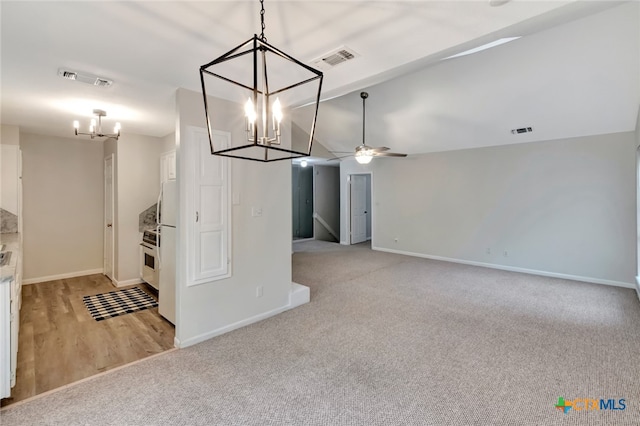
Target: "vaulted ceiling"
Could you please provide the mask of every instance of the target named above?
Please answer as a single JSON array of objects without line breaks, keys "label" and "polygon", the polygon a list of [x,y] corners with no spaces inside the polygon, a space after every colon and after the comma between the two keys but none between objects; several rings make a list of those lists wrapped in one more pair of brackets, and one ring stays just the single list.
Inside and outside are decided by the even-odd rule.
[{"label": "vaulted ceiling", "polygon": [[[565,118],[557,115],[556,100],[547,96],[556,92],[554,81],[569,83],[561,99],[574,98],[575,102],[565,108],[581,107],[567,114],[576,116],[565,133],[574,134],[580,112],[585,125],[591,125],[593,114],[603,114],[613,129],[624,128],[630,119],[617,109],[638,100],[638,81],[630,82],[629,72],[638,75],[637,40],[615,45],[607,45],[607,31],[614,31],[616,39],[628,37],[629,27],[637,24],[637,14],[618,26],[609,24],[577,50],[578,64],[567,64],[581,40],[559,40],[553,29],[613,8],[619,2],[514,0],[495,8],[486,0],[466,1],[266,1],[266,35],[271,43],[306,63],[344,45],[359,53],[357,58],[325,72],[323,99],[321,110],[318,138],[331,149],[353,148],[360,137],[360,89],[371,87],[370,110],[374,142],[413,153],[456,148],[449,140],[466,141],[472,128],[483,131],[501,126],[496,135],[512,126],[533,124],[544,138],[559,136]],[[43,134],[72,135],[71,120],[90,117],[94,107],[107,110],[109,120],[120,121],[125,132],[164,137],[175,129],[174,91],[179,87],[200,91],[198,68],[259,31],[259,2],[255,1],[22,2],[1,1],[1,123],[20,126],[22,131]],[[62,79],[56,75],[60,67],[113,79],[112,87],[102,88]],[[499,38],[518,35],[524,37],[510,44],[468,57],[441,61],[445,57]],[[608,86],[596,86],[586,94],[581,90],[601,78],[621,82],[612,95]],[[541,124],[553,121],[558,128],[547,134]],[[601,97],[597,103],[583,103],[588,96]],[[425,133],[423,124],[434,125]],[[393,79],[409,73],[407,79]],[[591,57],[592,47],[599,56]]]},{"label": "vaulted ceiling", "polygon": [[[366,111],[366,144],[370,146],[386,146],[395,151],[411,154],[541,141],[631,131],[635,131],[640,101],[640,2],[631,2],[613,7],[529,34],[507,44],[467,56],[437,61],[413,72],[366,88],[368,95]],[[358,91],[321,103],[315,138],[330,150],[347,151],[362,143],[362,101]],[[296,111],[296,121],[308,122],[310,112],[307,107]],[[512,134],[512,129],[532,127],[532,133]],[[522,35],[512,29],[509,35]]]}]

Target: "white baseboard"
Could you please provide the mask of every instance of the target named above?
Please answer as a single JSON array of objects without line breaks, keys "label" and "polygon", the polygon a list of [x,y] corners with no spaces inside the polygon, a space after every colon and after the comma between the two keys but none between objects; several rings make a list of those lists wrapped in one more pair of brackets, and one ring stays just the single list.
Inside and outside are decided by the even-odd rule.
[{"label": "white baseboard", "polygon": [[177,337],[174,337],[174,345],[178,348],[185,348],[202,342],[212,338],[232,331],[243,327],[263,320],[299,306],[309,301],[309,288],[305,286],[292,282],[292,287],[289,299],[289,304],[245,319],[194,337],[180,341]]},{"label": "white baseboard", "polygon": [[98,268],[100,269],[95,269],[68,273],[55,275],[46,276],[34,278],[24,279],[22,282],[23,285],[27,285],[32,284],[44,282],[56,280],[70,278],[103,273],[103,268]]},{"label": "white baseboard", "polygon": [[310,288],[306,286],[293,282],[291,290],[289,297],[289,309],[292,309],[301,305],[308,303],[310,300]]},{"label": "white baseboard", "polygon": [[311,238],[307,238],[301,239],[292,240],[293,243],[297,243],[301,242],[312,241],[316,238],[312,237]]},{"label": "white baseboard", "polygon": [[120,288],[121,287],[129,286],[137,284],[140,284],[144,282],[142,279],[138,278],[133,278],[135,279],[123,280],[125,281],[120,281],[113,279],[112,281],[116,287]]},{"label": "white baseboard", "polygon": [[635,284],[623,282],[589,277],[543,271],[488,263],[438,256],[424,254],[378,247],[372,247],[373,250],[429,259],[490,268],[495,269],[529,274],[564,279],[599,284],[628,288],[636,288]]}]

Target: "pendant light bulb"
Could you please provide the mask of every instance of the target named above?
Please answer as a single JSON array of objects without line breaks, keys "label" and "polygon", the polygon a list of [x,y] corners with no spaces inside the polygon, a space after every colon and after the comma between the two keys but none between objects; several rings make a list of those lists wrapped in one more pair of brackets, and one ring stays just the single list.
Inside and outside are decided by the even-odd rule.
[{"label": "pendant light bulb", "polygon": [[279,123],[282,121],[283,115],[281,105],[281,104],[278,97],[273,105],[273,116],[276,122]]},{"label": "pendant light bulb", "polygon": [[249,97],[245,105],[245,115],[249,123],[249,124],[253,125],[255,123],[256,117],[256,112],[252,101]]}]

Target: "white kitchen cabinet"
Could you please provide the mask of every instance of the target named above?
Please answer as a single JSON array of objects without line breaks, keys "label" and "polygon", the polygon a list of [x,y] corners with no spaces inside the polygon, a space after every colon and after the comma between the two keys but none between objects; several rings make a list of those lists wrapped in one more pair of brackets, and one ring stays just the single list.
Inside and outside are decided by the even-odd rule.
[{"label": "white kitchen cabinet", "polygon": [[11,299],[10,295],[11,289],[10,281],[0,282],[0,398],[5,398],[10,396],[11,386],[11,327]]},{"label": "white kitchen cabinet", "polygon": [[172,179],[176,179],[176,152],[177,151],[174,150],[161,154],[160,163],[160,182],[162,183],[168,180]]},{"label": "white kitchen cabinet", "polygon": [[11,257],[8,265],[0,267],[0,398],[10,397],[11,388],[15,386],[16,380],[18,345],[21,301],[22,275],[21,238],[20,234],[2,234],[2,242],[5,246],[4,249],[11,252]]},{"label": "white kitchen cabinet", "polygon": [[[230,186],[230,177],[229,158],[211,155],[208,134],[206,129],[190,127],[187,143],[182,146],[187,164],[187,210],[189,240],[187,255],[189,272],[187,285],[191,286],[225,278],[231,276],[230,241],[231,213]],[[217,131],[212,131],[217,146],[230,146],[230,133]]]}]

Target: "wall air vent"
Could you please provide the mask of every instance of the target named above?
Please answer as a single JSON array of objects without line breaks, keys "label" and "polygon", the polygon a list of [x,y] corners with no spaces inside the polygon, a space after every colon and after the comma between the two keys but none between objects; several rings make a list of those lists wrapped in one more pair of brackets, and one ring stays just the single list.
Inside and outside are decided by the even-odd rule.
[{"label": "wall air vent", "polygon": [[532,127],[522,127],[524,128],[512,129],[511,132],[513,134],[517,134],[528,133],[533,131]]},{"label": "wall air vent", "polygon": [[311,62],[312,66],[321,70],[325,71],[350,60],[354,59],[360,55],[351,49],[345,46],[341,46],[341,47],[325,54]]},{"label": "wall air vent", "polygon": [[59,69],[57,75],[65,79],[76,81],[100,87],[110,87],[113,83],[113,81],[105,78],[96,76],[88,73],[79,72],[68,70],[63,69]]}]

